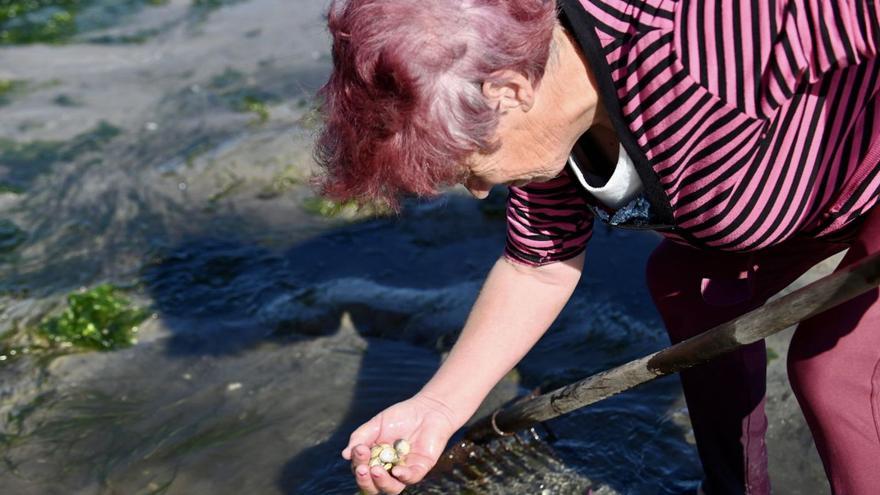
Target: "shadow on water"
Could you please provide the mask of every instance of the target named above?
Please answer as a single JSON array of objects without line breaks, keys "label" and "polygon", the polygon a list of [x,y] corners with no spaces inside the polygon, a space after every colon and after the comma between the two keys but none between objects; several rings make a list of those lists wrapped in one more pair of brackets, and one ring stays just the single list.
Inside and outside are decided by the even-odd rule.
[{"label": "shadow on water", "polygon": [[[178,359],[244,354],[268,341],[284,345],[315,341],[351,330],[352,339],[366,341],[362,351],[347,349],[357,366],[348,397],[324,397],[324,407],[347,411],[310,445],[299,445],[278,476],[276,487],[284,493],[350,493],[354,488],[346,463],[338,456],[353,429],[382,409],[415,393],[436,369],[440,353],[452,344],[485,276],[504,244],[503,221],[486,213],[493,210],[464,198],[453,197],[417,206],[400,218],[367,221],[338,229],[277,253],[241,240],[199,238],[180,243],[144,272],[143,279],[170,334],[165,348],[168,355]],[[519,367],[523,385],[548,390],[658,348],[665,343],[641,287],[643,261],[656,239],[598,232],[587,259],[602,260],[590,265],[566,312]],[[560,439],[553,444],[565,463],[581,475],[621,493],[679,493],[700,475],[692,447],[684,441],[682,427],[669,412],[680,393],[675,379],[661,381],[548,424]],[[295,386],[317,390],[332,383],[334,376],[319,376]],[[307,437],[314,425],[299,424],[291,426]],[[627,254],[620,253],[619,242],[627,242]]]},{"label": "shadow on water", "polygon": [[[169,354],[186,360],[204,354],[218,355],[243,353],[265,341],[297,343],[334,334],[346,319],[367,343],[367,349],[350,357],[360,361],[352,397],[337,398],[340,405],[350,408],[329,438],[318,445],[307,447],[287,462],[278,480],[279,489],[287,493],[326,493],[331,486],[349,492],[347,469],[338,454],[352,429],[389,404],[414,394],[437,368],[440,350],[446,349],[459,330],[482,279],[499,252],[504,233],[497,221],[487,222],[471,202],[458,200],[419,205],[415,214],[396,219],[373,220],[341,228],[278,253],[245,243],[218,239],[194,239],[181,244],[144,272],[144,280],[159,312],[171,332],[166,348]],[[191,323],[206,319],[218,323],[207,333],[204,325]],[[321,479],[331,482],[326,488],[307,487]],[[302,387],[321,387],[323,383],[302,383]],[[311,425],[298,425],[306,431]]]},{"label": "shadow on water", "polygon": [[447,210],[439,214],[427,212],[396,220],[375,220],[349,226],[312,239],[279,253],[237,241],[207,238],[192,239],[173,248],[155,264],[145,269],[143,278],[161,316],[176,322],[208,318],[234,322],[256,322],[261,330],[234,336],[223,334],[223,326],[216,329],[221,335],[187,332],[185,324],[173,329],[167,352],[176,355],[237,353],[267,337],[326,335],[337,329],[343,312],[349,314],[355,327],[365,337],[387,337],[434,349],[445,349],[447,335],[438,334],[439,329],[457,329],[467,310],[456,310],[454,315],[427,313],[451,310],[473,298],[480,282],[499,253],[503,235],[496,224],[488,230],[437,225],[440,218],[465,214],[466,205],[458,201],[426,207]]}]

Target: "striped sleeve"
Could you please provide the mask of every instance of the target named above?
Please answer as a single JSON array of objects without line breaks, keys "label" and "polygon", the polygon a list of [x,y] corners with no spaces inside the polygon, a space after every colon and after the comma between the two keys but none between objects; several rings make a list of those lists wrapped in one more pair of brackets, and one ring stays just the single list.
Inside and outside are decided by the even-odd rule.
[{"label": "striped sleeve", "polygon": [[507,242],[504,254],[506,258],[516,262],[532,266],[538,266],[573,258],[582,252],[592,234],[593,217],[586,205],[584,194],[579,190],[566,168],[556,179],[543,183],[535,183],[522,187],[509,187],[506,215],[507,221]]}]

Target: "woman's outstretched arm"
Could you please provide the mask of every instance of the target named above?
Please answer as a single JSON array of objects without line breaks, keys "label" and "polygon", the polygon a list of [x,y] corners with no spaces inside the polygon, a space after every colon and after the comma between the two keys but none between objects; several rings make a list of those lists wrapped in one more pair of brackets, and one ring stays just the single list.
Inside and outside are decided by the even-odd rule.
[{"label": "woman's outstretched arm", "polygon": [[547,330],[567,302],[579,280],[584,258],[583,253],[572,259],[541,266],[527,266],[502,257],[492,269],[458,340],[441,367],[420,393],[442,402],[460,414],[462,424],[468,420],[491,390],[524,356]]},{"label": "woman's outstretched arm", "polygon": [[[406,485],[420,481],[435,464],[452,434],[470,418],[495,384],[530,350],[555,319],[570,297],[580,278],[584,257],[582,252],[574,258],[541,266],[528,266],[502,257],[491,270],[458,340],[447,358],[433,377],[418,394],[383,411],[352,433],[348,446],[343,450],[343,457],[350,459],[358,486],[366,493],[400,493]],[[392,476],[380,467],[369,468],[370,448],[375,443],[391,443],[400,438],[408,439],[412,447],[405,466],[394,466]]]}]

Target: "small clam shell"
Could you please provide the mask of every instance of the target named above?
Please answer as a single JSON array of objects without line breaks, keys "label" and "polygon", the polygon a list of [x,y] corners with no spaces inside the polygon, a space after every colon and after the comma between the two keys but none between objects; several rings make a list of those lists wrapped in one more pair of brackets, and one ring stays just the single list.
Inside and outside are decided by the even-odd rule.
[{"label": "small clam shell", "polygon": [[411,448],[409,442],[404,439],[398,439],[394,444],[394,448],[399,456],[406,456],[410,452]]},{"label": "small clam shell", "polygon": [[383,446],[377,445],[371,448],[371,458],[375,458],[379,456],[380,452],[383,450]]},{"label": "small clam shell", "polygon": [[399,459],[397,452],[392,448],[383,448],[379,454],[378,458],[381,462],[386,463],[396,463]]},{"label": "small clam shell", "polygon": [[384,465],[383,464],[378,458],[372,458],[369,463],[369,467],[380,466]]},{"label": "small clam shell", "polygon": [[393,467],[395,465],[391,463],[387,463],[383,466],[386,471],[390,471]]}]

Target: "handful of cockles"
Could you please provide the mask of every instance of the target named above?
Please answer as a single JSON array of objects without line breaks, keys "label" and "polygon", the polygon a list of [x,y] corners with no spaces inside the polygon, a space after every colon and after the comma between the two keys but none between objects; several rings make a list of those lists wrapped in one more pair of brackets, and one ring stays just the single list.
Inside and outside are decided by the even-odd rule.
[{"label": "handful of cockles", "polygon": [[393,445],[384,443],[373,446],[371,450],[371,459],[369,463],[369,467],[378,466],[383,467],[386,471],[390,471],[395,466],[405,464],[405,457],[410,451],[410,444],[404,439],[397,439]]}]

